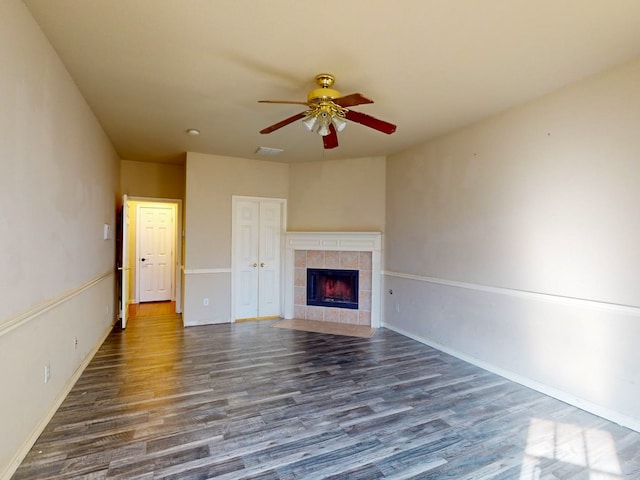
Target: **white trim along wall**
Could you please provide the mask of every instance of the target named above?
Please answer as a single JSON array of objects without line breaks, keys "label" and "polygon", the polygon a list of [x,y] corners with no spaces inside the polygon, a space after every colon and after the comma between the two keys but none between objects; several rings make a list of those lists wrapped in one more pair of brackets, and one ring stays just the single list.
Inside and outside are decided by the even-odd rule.
[{"label": "white trim along wall", "polygon": [[[3,388],[3,414],[0,418],[3,432],[12,432],[5,438],[19,440],[13,455],[0,470],[0,478],[11,475],[19,465],[111,331],[115,321],[114,310],[114,271],[110,270],[90,281],[10,319],[0,325],[0,350],[2,357],[0,372]],[[43,366],[47,366],[51,377],[43,382]],[[56,343],[47,340],[56,338]],[[13,359],[11,368],[8,359]],[[19,415],[15,412],[28,412]]]},{"label": "white trim along wall", "polygon": [[0,311],[0,478],[9,479],[112,327],[115,320],[115,244],[116,210],[119,196],[120,158],[80,91],[24,2],[17,0],[0,1],[0,105],[0,122],[4,126],[0,146],[2,173],[0,177],[0,203],[3,212],[0,224],[0,287],[2,291]]},{"label": "white trim along wall", "polygon": [[629,62],[502,113],[390,156],[387,162],[386,193],[384,322],[385,326],[640,432],[640,350],[636,344],[640,335],[640,224],[637,213],[640,202],[640,135],[640,58]]},{"label": "white trim along wall", "polygon": [[[632,429],[640,432],[640,420],[634,416],[636,385],[616,377],[613,373],[625,371],[624,358],[636,355],[635,339],[640,338],[640,308],[467,283],[384,271],[384,327],[390,329],[492,372]],[[617,355],[612,355],[611,345],[620,345]]]}]

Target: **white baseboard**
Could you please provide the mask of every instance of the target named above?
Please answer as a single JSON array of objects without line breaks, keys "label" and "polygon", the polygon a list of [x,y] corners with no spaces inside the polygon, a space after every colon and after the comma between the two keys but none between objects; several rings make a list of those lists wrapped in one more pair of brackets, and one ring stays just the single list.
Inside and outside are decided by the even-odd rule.
[{"label": "white baseboard", "polygon": [[640,420],[630,417],[597,404],[588,401],[552,387],[535,381],[510,371],[506,370],[450,348],[411,333],[395,326],[385,323],[383,327],[448,354],[483,369],[496,374],[505,378],[576,407],[635,431],[640,432]]},{"label": "white baseboard", "polygon": [[31,433],[27,438],[8,464],[4,472],[0,473],[0,480],[10,480],[12,476],[18,468],[37,440],[60,406],[97,352],[111,332],[113,328],[114,323],[112,323],[98,341],[66,383],[65,386],[47,412],[39,422]]}]

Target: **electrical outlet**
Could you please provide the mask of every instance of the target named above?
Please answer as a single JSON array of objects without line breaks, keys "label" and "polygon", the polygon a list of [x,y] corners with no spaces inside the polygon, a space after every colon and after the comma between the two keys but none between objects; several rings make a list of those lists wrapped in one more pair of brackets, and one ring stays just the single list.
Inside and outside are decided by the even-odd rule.
[{"label": "electrical outlet", "polygon": [[74,339],[74,349],[77,349],[78,345],[78,340],[76,336]]},{"label": "electrical outlet", "polygon": [[209,298],[204,298],[203,301],[203,306],[209,306]]},{"label": "electrical outlet", "polygon": [[44,368],[44,381],[45,385],[50,379],[50,373],[51,373],[50,369],[50,365],[51,364],[47,363]]}]

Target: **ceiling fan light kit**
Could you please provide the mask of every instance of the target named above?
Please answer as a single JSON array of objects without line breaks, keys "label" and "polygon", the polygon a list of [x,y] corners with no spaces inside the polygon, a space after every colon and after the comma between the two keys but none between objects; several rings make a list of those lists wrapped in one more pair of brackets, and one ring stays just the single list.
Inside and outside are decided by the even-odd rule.
[{"label": "ceiling fan light kit", "polygon": [[342,131],[346,125],[345,117],[347,110],[330,101],[322,100],[323,101],[311,103],[315,106],[304,113],[306,118],[302,122],[305,127],[310,131],[314,131],[323,136],[329,135],[329,124],[333,124],[338,132]]},{"label": "ceiling fan light kit", "polygon": [[353,121],[385,133],[390,134],[396,130],[396,126],[392,124],[359,112],[351,111],[349,107],[374,102],[359,93],[342,96],[340,92],[331,88],[335,81],[335,76],[324,73],[315,76],[315,82],[319,87],[309,92],[306,102],[296,101],[261,100],[260,103],[278,103],[307,105],[309,109],[263,129],[259,133],[268,134],[300,119],[308,131],[317,133],[322,136],[325,149],[334,148],[338,146],[337,132],[343,131],[346,126],[348,120]]}]

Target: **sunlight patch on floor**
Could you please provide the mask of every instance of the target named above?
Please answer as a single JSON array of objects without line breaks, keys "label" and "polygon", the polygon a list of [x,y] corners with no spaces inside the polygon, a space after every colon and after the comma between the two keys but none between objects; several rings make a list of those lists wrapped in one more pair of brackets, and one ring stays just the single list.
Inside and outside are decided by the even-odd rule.
[{"label": "sunlight patch on floor", "polygon": [[618,480],[623,479],[614,441],[609,433],[600,429],[584,428],[576,425],[533,418],[530,423],[526,448],[521,471],[520,480],[537,480],[543,477],[545,473],[545,459],[558,461],[578,467],[582,467],[588,472],[590,480]]}]

